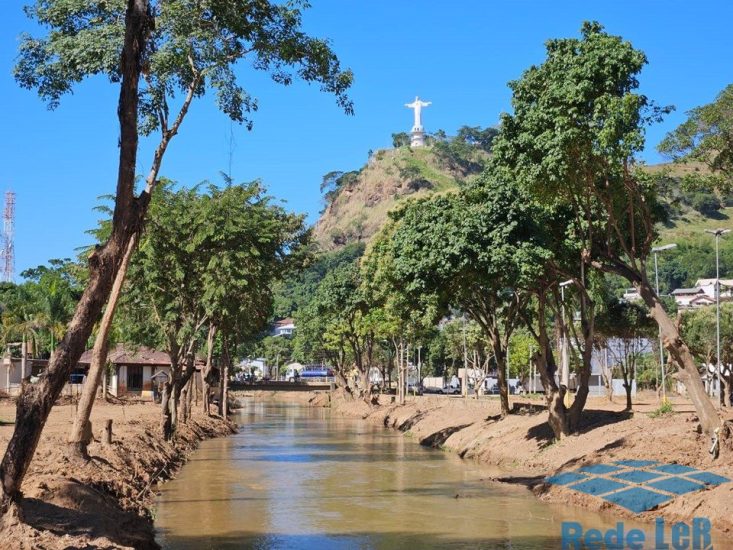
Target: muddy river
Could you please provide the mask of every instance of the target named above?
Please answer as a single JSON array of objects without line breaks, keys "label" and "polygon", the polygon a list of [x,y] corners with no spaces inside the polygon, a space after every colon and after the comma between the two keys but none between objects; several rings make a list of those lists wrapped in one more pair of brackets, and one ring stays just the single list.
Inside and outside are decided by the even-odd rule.
[{"label": "muddy river", "polygon": [[[540,502],[525,489],[488,483],[485,479],[500,472],[494,469],[461,459],[451,453],[425,448],[396,432],[358,420],[331,417],[328,410],[267,402],[249,401],[235,418],[241,429],[232,437],[205,441],[183,469],[177,479],[164,485],[156,510],[157,541],[166,549],[232,548],[291,549],[498,548],[526,549],[559,548],[563,521],[572,521],[603,531],[617,527],[618,517]],[[623,529],[645,529],[648,541],[654,541],[652,526],[626,521]]]}]

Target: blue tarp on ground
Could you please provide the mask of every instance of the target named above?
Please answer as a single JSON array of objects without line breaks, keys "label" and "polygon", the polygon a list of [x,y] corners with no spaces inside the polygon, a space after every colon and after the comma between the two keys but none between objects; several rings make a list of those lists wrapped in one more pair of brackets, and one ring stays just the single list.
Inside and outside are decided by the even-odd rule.
[{"label": "blue tarp on ground", "polygon": [[639,487],[635,487],[604,496],[604,499],[637,513],[653,509],[660,504],[672,499],[672,497],[661,493],[652,491]]},{"label": "blue tarp on ground", "polygon": [[702,490],[709,486],[716,486],[732,480],[720,475],[677,464],[662,464],[656,461],[646,460],[623,460],[608,464],[593,464],[584,466],[575,471],[562,472],[547,478],[546,482],[561,486],[587,494],[599,497],[637,513],[650,510],[678,496]]}]

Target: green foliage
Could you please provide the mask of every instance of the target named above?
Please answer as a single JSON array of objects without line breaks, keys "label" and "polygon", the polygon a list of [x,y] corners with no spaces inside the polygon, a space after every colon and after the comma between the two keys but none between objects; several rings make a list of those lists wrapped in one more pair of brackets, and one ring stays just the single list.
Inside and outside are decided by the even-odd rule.
[{"label": "green foliage", "polygon": [[462,126],[455,137],[449,138],[444,131],[439,130],[431,136],[428,142],[432,147],[435,154],[446,167],[460,172],[465,175],[476,174],[484,168],[494,140],[498,133],[497,128],[486,128]]},{"label": "green foliage", "polygon": [[293,360],[293,339],[285,336],[267,336],[246,348],[245,355],[258,358],[264,358],[267,365],[279,365],[281,369]]},{"label": "green foliage", "polygon": [[669,400],[664,400],[662,404],[656,409],[653,412],[649,413],[650,418],[659,418],[670,415],[674,413],[674,409],[672,404]]},{"label": "green foliage", "polygon": [[199,188],[174,190],[170,187],[161,188],[154,196],[151,206],[149,226],[131,263],[120,321],[128,340],[165,349],[175,356],[186,346],[197,347],[205,324],[212,323],[226,336],[240,342],[250,339],[264,328],[271,312],[272,298],[271,285],[285,269],[307,234],[303,232],[302,217],[286,213],[281,207],[273,205],[258,182],[235,186],[228,182],[222,189],[210,184],[204,194]]},{"label": "green foliage", "polygon": [[721,205],[719,200],[713,193],[698,192],[693,194],[691,201],[691,206],[696,210],[702,214],[709,217],[716,217],[721,209]]},{"label": "green foliage", "polygon": [[351,361],[361,366],[363,349],[371,342],[372,335],[367,326],[365,317],[368,313],[368,307],[361,289],[361,280],[357,262],[342,263],[327,273],[318,286],[310,302],[296,313],[296,333],[294,345],[294,356],[301,361],[320,361],[325,358],[344,375],[347,362]]},{"label": "green foliage", "polygon": [[397,133],[392,133],[392,144],[395,149],[402,147],[408,147],[410,144],[410,136],[405,132],[401,132]]},{"label": "green foliage", "polygon": [[323,278],[331,271],[345,263],[350,263],[361,257],[365,247],[363,243],[351,243],[335,251],[323,253],[314,257],[301,269],[287,273],[283,279],[274,286],[274,318],[282,318],[294,316],[296,312],[309,303]]},{"label": "green foliage", "polygon": [[81,295],[82,287],[86,274],[81,265],[68,259],[51,259],[48,264],[25,270],[20,274],[25,280],[22,284],[3,283],[0,287],[0,314],[2,318],[2,338],[4,343],[26,340],[29,345],[29,350],[36,357],[48,357],[63,334],[66,323],[71,319],[75,306]]},{"label": "green foliage", "polygon": [[712,103],[693,109],[687,113],[688,119],[668,135],[658,146],[659,151],[670,156],[678,162],[695,162],[705,164],[712,173],[696,172],[687,175],[688,185],[695,187],[711,187],[721,192],[730,193],[733,181],[733,116],[733,84],[727,86]]},{"label": "green foliage", "polygon": [[[354,110],[346,92],[354,79],[350,71],[341,69],[339,62],[326,40],[309,37],[301,30],[303,1],[278,4],[267,1],[232,0],[225,2],[191,2],[187,0],[151,0],[149,35],[143,55],[145,81],[140,93],[141,131],[147,134],[157,129],[173,126],[168,123],[169,107],[179,94],[204,95],[207,89],[214,90],[218,108],[234,121],[250,125],[247,115],[257,109],[257,101],[240,84],[234,66],[246,64],[257,70],[269,72],[275,82],[288,86],[296,79],[319,84],[322,91],[334,94],[339,105],[349,114]],[[71,92],[74,85],[91,76],[101,75],[116,83],[121,79],[119,62],[123,43],[126,0],[94,0],[87,2],[72,0],[37,0],[25,9],[27,15],[51,31],[44,37],[21,36],[20,52],[14,75],[21,86],[38,90],[39,95],[53,108],[57,106],[62,96]]]},{"label": "green foliage", "polygon": [[[686,311],[682,314],[681,333],[697,361],[701,364],[716,364],[716,313],[715,308],[709,307]],[[733,364],[733,303],[722,303],[720,313],[721,360],[722,364]]]},{"label": "green foliage", "polygon": [[530,366],[530,360],[534,352],[536,352],[538,347],[534,339],[525,328],[521,328],[513,331],[509,345],[509,368],[510,376],[521,378],[529,375]]},{"label": "green foliage", "polygon": [[330,204],[339,194],[341,190],[352,185],[356,182],[361,171],[344,172],[340,171],[333,171],[328,173],[323,176],[320,188],[321,193],[323,193],[326,204]]},{"label": "green foliage", "polygon": [[656,198],[656,180],[652,175],[632,172],[633,159],[644,147],[644,126],[659,119],[666,110],[655,107],[646,97],[634,92],[638,85],[637,76],[646,62],[645,55],[620,38],[605,33],[599,23],[584,23],[580,39],[556,39],[546,42],[547,58],[543,63],[527,70],[519,80],[510,83],[514,113],[502,116],[501,132],[493,144],[494,164],[498,170],[510,170],[521,184],[540,200],[549,204],[560,201],[572,207],[576,215],[575,230],[582,237],[589,252],[602,257],[602,265],[618,270],[618,258],[632,255],[631,261],[646,257],[656,236],[654,223],[663,219],[664,213]]}]

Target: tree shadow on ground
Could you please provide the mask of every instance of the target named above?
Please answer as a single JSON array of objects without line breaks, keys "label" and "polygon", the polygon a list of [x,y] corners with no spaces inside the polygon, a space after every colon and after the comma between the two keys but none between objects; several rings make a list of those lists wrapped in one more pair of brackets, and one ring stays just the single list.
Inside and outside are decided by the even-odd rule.
[{"label": "tree shadow on ground", "polygon": [[[64,495],[58,495],[61,503],[47,502],[37,498],[24,498],[19,502],[25,523],[40,531],[49,531],[57,535],[83,536],[93,540],[103,536],[118,545],[140,549],[159,548],[155,544],[152,523],[143,519],[131,512],[122,511],[108,496],[82,484],[69,483],[64,489]],[[80,507],[73,503],[80,502]]]},{"label": "tree shadow on ground", "polygon": [[[613,411],[588,409],[583,411],[581,418],[579,429],[572,435],[582,435],[605,426],[628,420],[633,417],[633,412],[627,411]],[[555,435],[547,421],[529,428],[525,439],[537,441],[540,449],[544,449],[550,445],[555,441]]]},{"label": "tree shadow on ground", "polygon": [[450,426],[436,432],[420,439],[420,444],[424,446],[436,448],[442,446],[451,435],[472,425],[472,423],[455,426]]}]

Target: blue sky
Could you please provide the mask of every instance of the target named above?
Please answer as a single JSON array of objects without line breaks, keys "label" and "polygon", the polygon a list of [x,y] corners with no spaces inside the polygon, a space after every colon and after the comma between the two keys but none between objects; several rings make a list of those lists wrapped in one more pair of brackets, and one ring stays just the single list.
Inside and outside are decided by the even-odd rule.
[{"label": "blue sky", "polygon": [[[220,181],[219,172],[228,170],[230,132],[235,136],[231,172],[236,181],[262,180],[273,195],[288,202],[287,207],[315,221],[323,204],[319,192],[320,176],[332,170],[356,170],[366,161],[368,151],[391,146],[391,133],[410,130],[413,115],[403,106],[417,95],[434,103],[422,113],[426,131],[445,130],[450,134],[463,125],[495,125],[501,112],[510,109],[507,81],[519,77],[524,69],[543,60],[545,39],[577,35],[583,20],[598,20],[612,33],[622,35],[648,54],[649,64],[641,75],[642,91],[661,104],[675,104],[677,111],[648,133],[647,162],[660,162],[654,148],[664,134],[683,120],[685,110],[710,101],[731,79],[733,2],[654,0],[516,1],[314,0],[304,19],[305,30],[313,35],[330,38],[344,65],[353,69],[356,80],[351,94],[357,112],[353,118],[342,114],[332,97],[319,92],[317,87],[298,84],[284,88],[270,82],[266,75],[242,68],[242,81],[261,104],[251,132],[230,123],[206,98],[195,103],[180,133],[171,145],[161,174],[189,186],[206,179]],[[84,231],[95,226],[97,197],[114,190],[117,156],[116,88],[103,79],[88,80],[52,112],[30,91],[20,89],[11,76],[20,33],[35,30],[20,8],[26,2],[7,0],[0,26],[0,150],[0,192],[12,188],[17,194],[16,273],[54,258],[73,256],[75,248],[90,242]],[[142,144],[138,170],[142,175],[150,164],[152,142]]]}]

